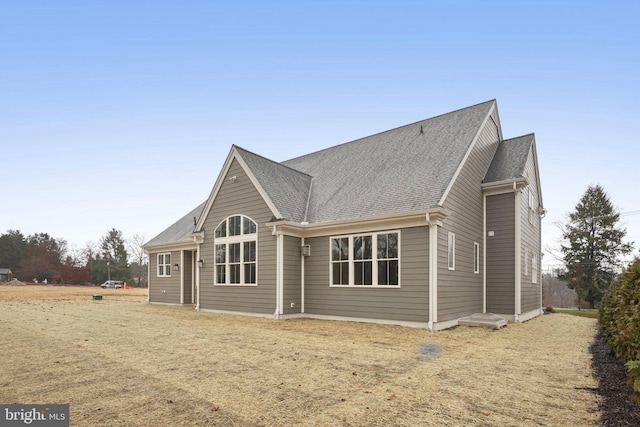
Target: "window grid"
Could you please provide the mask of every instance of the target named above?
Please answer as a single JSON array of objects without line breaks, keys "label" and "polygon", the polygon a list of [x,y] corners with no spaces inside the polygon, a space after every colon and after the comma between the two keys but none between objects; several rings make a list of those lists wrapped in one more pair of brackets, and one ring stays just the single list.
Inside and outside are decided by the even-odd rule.
[{"label": "window grid", "polygon": [[248,217],[241,215],[236,215],[227,218],[220,223],[216,229],[215,234],[215,275],[214,284],[219,285],[257,285],[257,227],[255,222]]},{"label": "window grid", "polygon": [[162,253],[157,255],[157,277],[171,277],[171,253]]},{"label": "window grid", "polygon": [[399,232],[387,232],[335,237],[330,238],[330,286],[382,287],[396,287],[400,286],[399,275]]}]

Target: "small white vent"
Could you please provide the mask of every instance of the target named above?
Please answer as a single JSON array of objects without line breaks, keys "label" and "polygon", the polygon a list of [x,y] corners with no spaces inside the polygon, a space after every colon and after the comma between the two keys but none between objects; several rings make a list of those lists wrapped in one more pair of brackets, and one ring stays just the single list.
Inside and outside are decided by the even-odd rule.
[{"label": "small white vent", "polygon": [[308,244],[302,246],[301,251],[303,256],[310,256],[311,254],[310,244],[309,246]]}]

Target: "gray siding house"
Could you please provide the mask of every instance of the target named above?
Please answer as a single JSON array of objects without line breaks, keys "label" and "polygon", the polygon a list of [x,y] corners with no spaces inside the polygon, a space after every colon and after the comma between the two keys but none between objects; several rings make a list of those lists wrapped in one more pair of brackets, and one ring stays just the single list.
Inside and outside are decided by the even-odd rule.
[{"label": "gray siding house", "polygon": [[233,145],[210,194],[206,201],[144,245],[149,257],[149,303],[192,304],[198,310],[284,318],[305,317],[400,324],[438,330],[457,325],[461,318],[479,313],[493,313],[517,323],[541,314],[541,220],[544,215],[534,134],[503,140],[496,100],[492,100],[282,162],[273,161]]}]

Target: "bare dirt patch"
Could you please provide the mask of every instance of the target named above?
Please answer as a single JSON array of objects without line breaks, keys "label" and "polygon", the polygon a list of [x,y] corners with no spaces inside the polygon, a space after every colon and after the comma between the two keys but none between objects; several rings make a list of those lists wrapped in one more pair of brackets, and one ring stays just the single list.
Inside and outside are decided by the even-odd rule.
[{"label": "bare dirt patch", "polygon": [[[301,319],[278,321],[268,319],[194,312],[192,308],[145,304],[146,294],[123,297],[129,290],[102,290],[94,287],[86,294],[74,288],[54,296],[43,289],[28,297],[14,291],[35,289],[30,286],[0,290],[0,403],[70,403],[72,425],[115,425],[334,426],[497,425],[501,426],[558,425],[598,425],[598,396],[592,392],[598,385],[591,372],[589,347],[594,337],[597,321],[560,314],[542,316],[523,324],[510,324],[499,331],[462,327],[435,333],[406,327]],[[102,302],[91,299],[92,293],[104,294]]]}]

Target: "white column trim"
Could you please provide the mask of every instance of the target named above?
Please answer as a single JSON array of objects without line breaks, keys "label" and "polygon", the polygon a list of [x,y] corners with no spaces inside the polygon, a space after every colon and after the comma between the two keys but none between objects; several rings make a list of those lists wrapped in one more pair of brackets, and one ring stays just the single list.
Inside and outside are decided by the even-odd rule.
[{"label": "white column trim", "polygon": [[522,258],[521,213],[521,190],[519,189],[515,191],[515,225],[515,264],[514,268],[515,278],[515,321],[518,322],[518,318],[521,313],[521,266]]},{"label": "white column trim", "polygon": [[276,292],[276,306],[275,317],[277,318],[283,314],[283,284],[284,262],[283,252],[284,246],[284,236],[281,232],[276,232]]},{"label": "white column trim", "polygon": [[438,226],[434,223],[429,223],[429,272],[428,276],[429,280],[429,317],[428,328],[433,331],[435,323],[438,321],[437,314],[437,288],[438,284],[437,282],[438,278],[437,269],[438,252],[437,248],[438,242]]},{"label": "white column trim", "polygon": [[483,313],[487,313],[487,273],[486,269],[487,237],[487,198],[486,193],[483,197],[483,236],[482,243],[483,247],[482,251],[483,263],[482,261],[483,277]]},{"label": "white column trim", "polygon": [[[305,257],[302,253],[302,249],[300,254],[301,260],[301,313],[305,313]],[[305,239],[303,236],[301,239],[301,246],[305,246]]]},{"label": "white column trim", "polygon": [[179,267],[180,283],[180,304],[184,304],[184,250],[180,250],[180,263]]},{"label": "white column trim", "polygon": [[196,252],[195,269],[195,280],[196,302],[196,310],[200,310],[200,284],[201,278],[200,271],[201,269],[199,265],[200,255],[200,248],[201,244],[198,244]]}]

